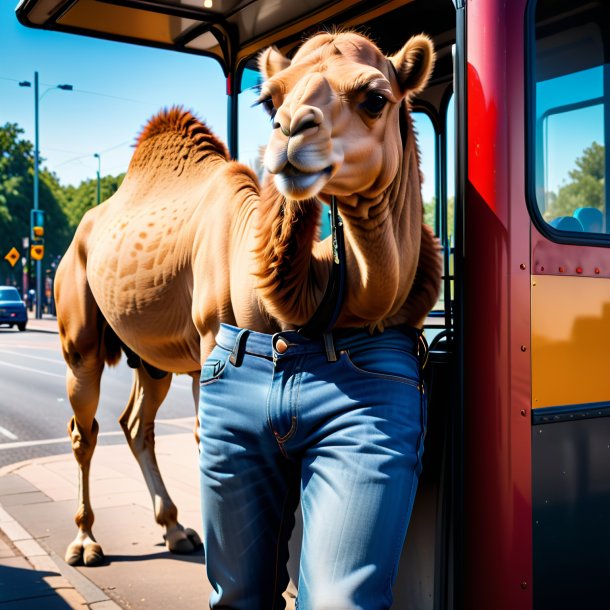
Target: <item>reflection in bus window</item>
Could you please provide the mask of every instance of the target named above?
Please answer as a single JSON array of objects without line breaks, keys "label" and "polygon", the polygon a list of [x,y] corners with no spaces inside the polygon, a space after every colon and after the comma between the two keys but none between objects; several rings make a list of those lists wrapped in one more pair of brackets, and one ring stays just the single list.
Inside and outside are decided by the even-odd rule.
[{"label": "reflection in bus window", "polygon": [[565,20],[556,18],[551,0],[539,0],[536,7],[535,170],[536,203],[542,219],[556,230],[580,233],[607,234],[610,228],[607,218],[606,199],[606,167],[605,148],[608,114],[609,65],[604,63],[604,38],[601,31],[602,23],[596,16],[602,9],[598,3],[589,4],[577,15]]}]

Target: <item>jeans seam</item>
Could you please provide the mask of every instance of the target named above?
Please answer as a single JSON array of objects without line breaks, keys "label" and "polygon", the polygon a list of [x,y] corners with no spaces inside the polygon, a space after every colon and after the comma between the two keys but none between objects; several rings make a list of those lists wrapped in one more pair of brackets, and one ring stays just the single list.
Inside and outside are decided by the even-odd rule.
[{"label": "jeans seam", "polygon": [[282,514],[277,534],[275,565],[275,577],[273,589],[273,605],[271,610],[275,610],[278,591],[279,569],[279,556],[281,541],[281,535],[283,530],[286,517],[286,509],[288,501],[292,494],[293,493],[288,489],[282,507]]}]

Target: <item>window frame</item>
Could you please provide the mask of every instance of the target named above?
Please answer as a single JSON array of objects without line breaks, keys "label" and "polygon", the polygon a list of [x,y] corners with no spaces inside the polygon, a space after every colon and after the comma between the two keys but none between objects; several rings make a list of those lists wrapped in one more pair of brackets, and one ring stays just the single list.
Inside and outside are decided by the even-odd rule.
[{"label": "window frame", "polygon": [[[539,0],[529,0],[525,12],[525,64],[524,71],[525,81],[524,85],[525,97],[525,198],[529,214],[533,224],[542,235],[551,241],[560,244],[605,247],[610,248],[610,226],[607,233],[579,232],[557,229],[550,225],[542,216],[538,203],[536,188],[536,100],[536,10]],[[544,118],[568,109],[575,104],[564,104],[548,110],[544,113]],[[594,102],[600,103],[600,97],[578,104],[582,107],[592,106]],[[604,213],[610,225],[610,202],[606,201]],[[609,113],[607,106],[610,105],[610,96],[606,101],[602,94],[601,101],[602,105],[607,101],[604,111],[606,117]],[[608,125],[604,126],[604,134],[608,133]]]}]

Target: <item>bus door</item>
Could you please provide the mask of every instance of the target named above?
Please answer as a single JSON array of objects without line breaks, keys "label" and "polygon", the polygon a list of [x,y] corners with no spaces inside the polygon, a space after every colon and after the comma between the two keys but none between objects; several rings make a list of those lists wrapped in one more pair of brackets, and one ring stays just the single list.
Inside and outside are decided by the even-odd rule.
[{"label": "bus door", "polygon": [[533,610],[606,609],[610,607],[610,398],[610,232],[608,168],[610,159],[605,150],[610,138],[610,8],[606,1],[582,3],[541,0],[531,2],[528,11],[529,123],[528,199],[534,223],[531,242],[532,448]]}]

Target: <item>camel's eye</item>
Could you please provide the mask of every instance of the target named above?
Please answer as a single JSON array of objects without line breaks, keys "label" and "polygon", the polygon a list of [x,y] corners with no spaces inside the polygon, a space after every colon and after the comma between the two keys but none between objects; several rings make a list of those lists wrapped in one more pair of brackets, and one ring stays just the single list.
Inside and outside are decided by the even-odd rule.
[{"label": "camel's eye", "polygon": [[259,102],[270,117],[272,119],[273,119],[276,113],[276,109],[274,105],[273,101],[271,97],[269,97],[259,101]]},{"label": "camel's eye", "polygon": [[372,92],[368,92],[364,101],[360,105],[369,115],[373,117],[377,117],[381,114],[388,100],[382,95],[378,93]]}]

